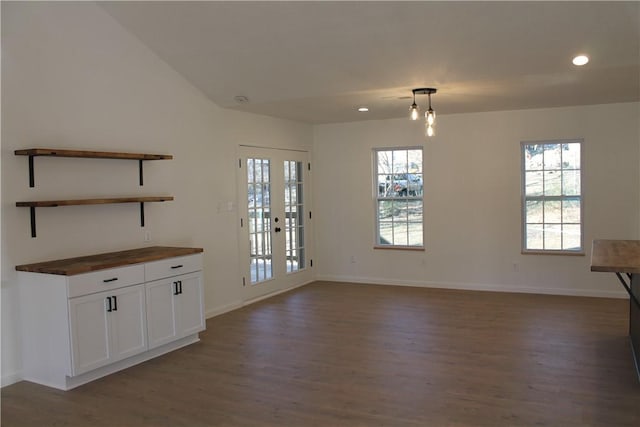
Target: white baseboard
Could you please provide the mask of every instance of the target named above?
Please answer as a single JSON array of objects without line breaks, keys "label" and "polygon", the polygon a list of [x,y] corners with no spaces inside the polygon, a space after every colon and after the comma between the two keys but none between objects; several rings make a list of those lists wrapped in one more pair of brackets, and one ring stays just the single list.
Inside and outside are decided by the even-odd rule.
[{"label": "white baseboard", "polygon": [[4,387],[18,382],[22,381],[22,373],[20,372],[13,372],[15,373],[7,374],[3,374],[0,380],[0,387]]},{"label": "white baseboard", "polygon": [[303,283],[298,284],[286,289],[275,291],[271,293],[246,301],[238,300],[228,304],[210,309],[205,312],[205,317],[208,319],[240,308],[257,302],[298,288],[313,282],[315,280],[311,280]]},{"label": "white baseboard", "polygon": [[450,289],[501,292],[540,294],[567,296],[601,297],[606,298],[628,298],[628,294],[622,290],[618,291],[596,290],[561,288],[524,287],[515,285],[476,283],[452,282],[415,281],[407,280],[396,280],[367,277],[349,276],[320,275],[315,278],[318,281],[346,282],[350,283],[416,287]]},{"label": "white baseboard", "polygon": [[228,304],[210,309],[205,312],[205,318],[207,319],[229,312],[242,307],[244,303],[240,300]]},{"label": "white baseboard", "polygon": [[250,300],[244,301],[243,306],[249,305],[268,298],[284,293],[285,293],[298,288],[306,285],[316,280],[309,280],[309,281],[298,284],[293,286],[286,289],[276,291]]}]

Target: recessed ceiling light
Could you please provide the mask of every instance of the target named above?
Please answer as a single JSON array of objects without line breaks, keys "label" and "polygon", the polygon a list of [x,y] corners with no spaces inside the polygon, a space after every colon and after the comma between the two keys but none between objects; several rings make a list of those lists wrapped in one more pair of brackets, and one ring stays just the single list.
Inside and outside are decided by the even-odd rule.
[{"label": "recessed ceiling light", "polygon": [[574,65],[578,66],[582,66],[588,63],[590,61],[589,60],[588,56],[584,55],[581,54],[574,57],[572,61]]},{"label": "recessed ceiling light", "polygon": [[367,107],[362,107],[358,108],[358,111],[361,112],[368,112],[369,110],[369,108]]}]

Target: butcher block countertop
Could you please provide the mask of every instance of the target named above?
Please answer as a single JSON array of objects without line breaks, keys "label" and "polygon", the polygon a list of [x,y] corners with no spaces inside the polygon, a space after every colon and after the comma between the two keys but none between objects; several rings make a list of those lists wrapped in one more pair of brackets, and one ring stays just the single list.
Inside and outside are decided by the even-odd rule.
[{"label": "butcher block countertop", "polygon": [[203,252],[203,248],[173,247],[156,246],[80,257],[79,257],[29,264],[19,265],[14,268],[19,271],[60,275],[75,275],[100,270],[170,258],[189,255]]},{"label": "butcher block countertop", "polygon": [[633,273],[640,273],[640,241],[636,240],[593,240],[591,260],[591,271],[602,272]]}]

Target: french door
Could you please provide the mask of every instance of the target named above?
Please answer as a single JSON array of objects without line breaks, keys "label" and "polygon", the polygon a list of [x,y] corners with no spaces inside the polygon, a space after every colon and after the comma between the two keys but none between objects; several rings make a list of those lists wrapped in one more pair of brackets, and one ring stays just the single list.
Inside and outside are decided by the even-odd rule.
[{"label": "french door", "polygon": [[245,302],[310,281],[311,277],[309,252],[310,242],[310,194],[308,156],[306,152],[298,151],[241,146],[239,150],[240,158],[238,169],[238,208],[240,216],[240,258]]}]

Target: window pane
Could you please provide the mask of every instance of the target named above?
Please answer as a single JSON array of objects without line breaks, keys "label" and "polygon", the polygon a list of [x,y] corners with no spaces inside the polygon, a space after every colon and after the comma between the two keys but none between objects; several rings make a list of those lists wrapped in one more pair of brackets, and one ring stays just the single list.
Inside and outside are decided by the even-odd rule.
[{"label": "window pane", "polygon": [[422,174],[422,150],[408,150],[407,159],[408,157],[408,172],[416,174]]},{"label": "window pane", "polygon": [[528,223],[543,223],[543,202],[538,200],[534,201],[526,201],[526,217],[525,221]]},{"label": "window pane", "polygon": [[544,224],[544,249],[557,250],[562,249],[562,226],[558,224]]},{"label": "window pane", "polygon": [[563,245],[562,249],[571,250],[580,250],[581,246],[580,225],[574,225],[572,224],[568,225],[564,224],[563,227]]},{"label": "window pane", "polygon": [[391,221],[379,221],[379,239],[378,244],[385,245],[389,245],[393,244],[393,234],[392,225],[393,225]]},{"label": "window pane", "polygon": [[393,201],[387,200],[383,200],[378,202],[378,220],[380,221],[384,220],[388,220],[392,217],[393,211]]},{"label": "window pane", "polygon": [[526,196],[539,196],[543,194],[543,172],[526,172]]},{"label": "window pane", "polygon": [[394,201],[393,204],[393,214],[392,212],[394,222],[402,222],[406,223],[408,218],[408,205],[406,201]]},{"label": "window pane", "polygon": [[526,229],[526,249],[533,250],[539,250],[544,249],[543,240],[543,233],[542,224],[527,224]]},{"label": "window pane", "polygon": [[396,174],[404,173],[408,172],[408,168],[407,151],[405,150],[395,150],[393,153],[393,173]]},{"label": "window pane", "polygon": [[561,184],[562,172],[555,170],[557,171],[544,171],[544,196],[554,196],[561,195],[561,191],[562,189]]},{"label": "window pane", "polygon": [[377,155],[378,174],[388,175],[392,173],[393,155],[393,151],[379,151]]},{"label": "window pane", "polygon": [[563,213],[562,211],[562,219],[563,223],[575,223],[579,224],[581,220],[580,215],[580,200],[566,200],[562,202]]},{"label": "window pane", "polygon": [[580,169],[580,143],[567,143],[563,145],[563,150],[562,154],[563,162],[563,169]]},{"label": "window pane", "polygon": [[544,223],[562,223],[561,208],[561,201],[544,201]]},{"label": "window pane", "polygon": [[542,170],[543,166],[543,146],[539,144],[528,144],[524,146],[525,164],[525,170]]},{"label": "window pane", "polygon": [[413,246],[423,246],[423,228],[422,221],[418,222],[413,222],[409,221],[408,226],[408,245]]},{"label": "window pane", "polygon": [[562,179],[563,181],[563,195],[580,195],[580,170],[570,170],[568,171],[564,171]]},{"label": "window pane", "polygon": [[404,245],[402,246],[408,245],[408,225],[405,221],[400,223],[393,223],[393,243],[396,245]]},{"label": "window pane", "polygon": [[378,196],[381,197],[386,197],[389,195],[390,189],[389,175],[377,175],[378,179],[377,180]]},{"label": "window pane", "polygon": [[544,144],[544,169],[547,170],[555,169],[556,170],[561,168],[561,144]]}]

